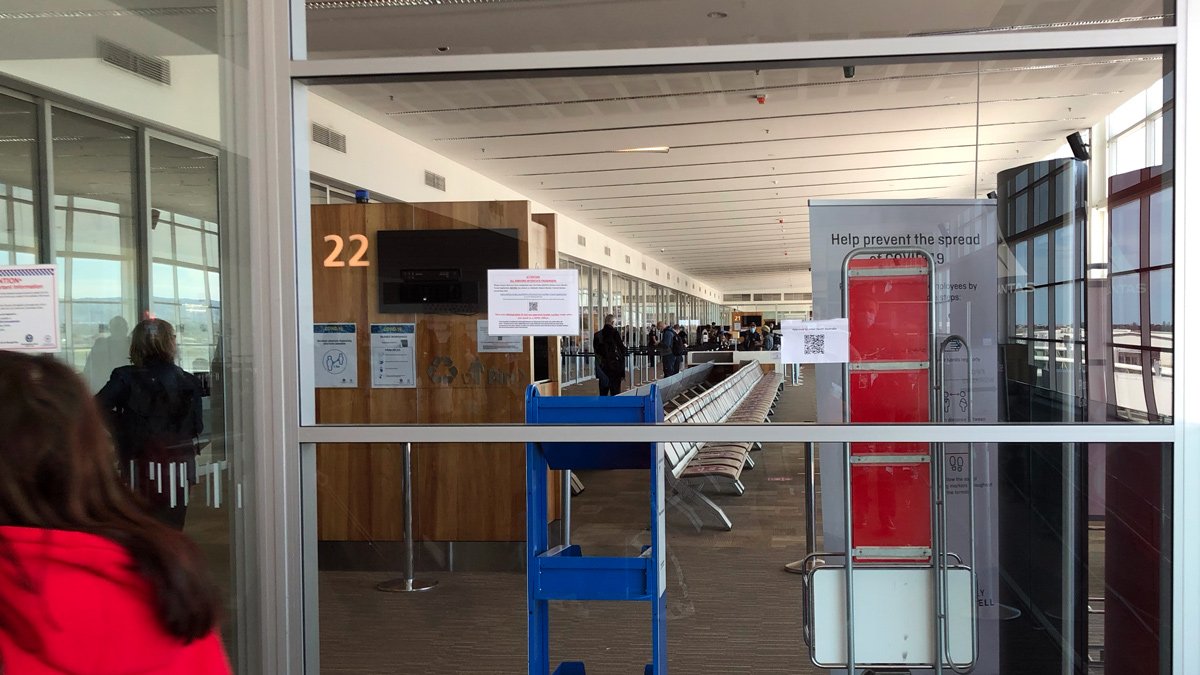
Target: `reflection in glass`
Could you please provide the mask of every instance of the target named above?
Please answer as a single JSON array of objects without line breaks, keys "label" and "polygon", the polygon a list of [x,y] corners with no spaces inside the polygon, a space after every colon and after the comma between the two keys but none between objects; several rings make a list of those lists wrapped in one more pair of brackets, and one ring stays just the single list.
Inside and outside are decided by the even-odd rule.
[{"label": "reflection in glass", "polygon": [[52,241],[59,267],[60,285],[71,291],[61,304],[62,358],[82,372],[94,390],[100,390],[114,368],[128,364],[126,331],[140,318],[136,305],[137,264],[134,207],[134,131],[57,108],[52,111],[55,205],[55,218]]},{"label": "reflection in glass", "polygon": [[1139,267],[1140,251],[1140,202],[1127,203],[1112,209],[1110,215],[1112,243],[1112,256],[1111,271],[1114,273],[1126,271]]},{"label": "reflection in glass", "polygon": [[37,126],[36,107],[33,103],[0,95],[0,265],[26,265],[35,263],[37,254],[34,191],[37,158],[36,133]]}]

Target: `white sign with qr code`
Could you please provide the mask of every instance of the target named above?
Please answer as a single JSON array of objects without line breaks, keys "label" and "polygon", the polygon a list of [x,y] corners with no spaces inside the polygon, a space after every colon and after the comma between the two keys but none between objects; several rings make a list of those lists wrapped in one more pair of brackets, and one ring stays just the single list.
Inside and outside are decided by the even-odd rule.
[{"label": "white sign with qr code", "polygon": [[782,334],[781,358],[783,363],[843,363],[849,361],[849,333],[848,320],[844,318],[808,321],[796,320],[782,320]]}]

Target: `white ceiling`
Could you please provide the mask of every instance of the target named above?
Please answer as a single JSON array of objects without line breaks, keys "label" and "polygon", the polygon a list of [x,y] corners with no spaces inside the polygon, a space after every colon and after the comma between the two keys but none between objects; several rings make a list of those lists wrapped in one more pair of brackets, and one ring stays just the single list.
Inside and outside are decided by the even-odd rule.
[{"label": "white ceiling", "polygon": [[453,53],[490,53],[720,44],[744,44],[788,41],[907,36],[915,34],[988,30],[1095,27],[1119,22],[1121,26],[1163,25],[1164,0],[840,0],[833,2],[790,0],[308,0],[308,48],[315,57],[432,54],[442,47]]},{"label": "white ceiling", "polygon": [[[431,82],[324,85],[317,92],[443,155],[447,156],[722,290],[808,289],[808,199],[975,198],[993,190],[997,171],[1042,158],[1061,147],[1068,132],[1086,128],[1162,76],[1159,56],[1097,56],[1084,58],[858,66],[853,79],[845,79],[841,68],[821,68]],[[643,146],[671,146],[669,154],[616,153],[611,151]]]}]

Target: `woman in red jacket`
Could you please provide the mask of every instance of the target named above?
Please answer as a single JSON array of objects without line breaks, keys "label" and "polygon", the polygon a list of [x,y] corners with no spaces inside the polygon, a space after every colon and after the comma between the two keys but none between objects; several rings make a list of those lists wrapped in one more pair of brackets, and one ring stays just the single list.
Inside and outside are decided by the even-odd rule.
[{"label": "woman in red jacket", "polygon": [[216,629],[218,594],[203,567],[198,549],[186,538],[148,515],[117,477],[114,452],[96,406],[80,378],[66,366],[48,356],[37,357],[0,351],[0,673],[16,675],[99,675],[145,673],[180,674],[225,674],[231,672]]}]

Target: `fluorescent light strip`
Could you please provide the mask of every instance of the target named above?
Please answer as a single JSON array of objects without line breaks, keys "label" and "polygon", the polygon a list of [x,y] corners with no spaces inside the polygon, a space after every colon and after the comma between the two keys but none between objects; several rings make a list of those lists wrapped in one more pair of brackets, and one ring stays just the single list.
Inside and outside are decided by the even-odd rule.
[{"label": "fluorescent light strip", "polygon": [[669,146],[649,146],[647,147],[628,148],[609,151],[616,153],[667,153],[671,150]]}]

